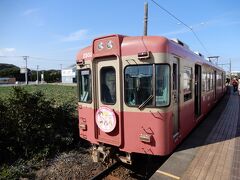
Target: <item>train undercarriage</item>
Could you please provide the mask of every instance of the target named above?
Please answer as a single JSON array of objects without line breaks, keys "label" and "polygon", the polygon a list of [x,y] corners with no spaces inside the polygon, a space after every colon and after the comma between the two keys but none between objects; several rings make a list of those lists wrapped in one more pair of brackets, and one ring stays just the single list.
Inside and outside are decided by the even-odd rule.
[{"label": "train undercarriage", "polygon": [[97,145],[94,144],[92,147],[92,158],[94,162],[106,162],[106,163],[114,161],[120,161],[127,164],[131,165],[132,163],[132,154],[130,153],[120,151],[115,147],[107,146],[103,144]]}]

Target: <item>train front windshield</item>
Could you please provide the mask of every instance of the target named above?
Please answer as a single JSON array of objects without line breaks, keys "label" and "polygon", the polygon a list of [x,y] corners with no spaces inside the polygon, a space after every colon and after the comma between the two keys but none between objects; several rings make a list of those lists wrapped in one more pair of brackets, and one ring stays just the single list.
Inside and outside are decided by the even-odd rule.
[{"label": "train front windshield", "polygon": [[[133,106],[137,107],[143,104],[146,106],[155,106],[159,107],[168,106],[170,101],[170,69],[169,65],[163,64],[157,64],[155,65],[139,65],[127,66],[125,69],[125,103],[129,106]],[[92,99],[92,93],[91,72],[90,69],[78,70],[79,101],[84,102],[91,103]],[[106,82],[103,79],[107,80],[110,90],[109,90],[110,95],[106,96],[109,98],[105,98],[104,93],[101,94],[101,99],[104,104],[114,104],[116,100],[116,91],[115,82],[116,80],[115,71],[108,67],[101,71],[101,83]],[[104,91],[102,86],[101,91],[106,93],[108,91]]]},{"label": "train front windshield", "polygon": [[169,66],[167,65],[138,65],[134,66],[130,66],[126,67],[125,72],[125,101],[128,106],[140,106],[141,104],[146,102],[146,106],[165,106],[169,105]]},{"label": "train front windshield", "polygon": [[[152,81],[153,83],[153,67],[150,65],[143,65],[139,66],[128,66],[125,70],[125,101],[128,105],[133,106],[137,106],[142,104],[149,96],[153,94]],[[149,106],[153,103],[151,99],[148,103]]]}]

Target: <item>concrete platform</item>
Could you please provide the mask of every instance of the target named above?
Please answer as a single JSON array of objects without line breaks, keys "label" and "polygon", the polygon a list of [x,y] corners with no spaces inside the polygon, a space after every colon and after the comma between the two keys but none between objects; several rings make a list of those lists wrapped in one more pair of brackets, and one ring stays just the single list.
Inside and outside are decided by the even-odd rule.
[{"label": "concrete platform", "polygon": [[169,158],[153,175],[150,179],[155,180],[159,179],[164,180],[182,179],[191,180],[204,180],[208,179],[219,180],[221,179],[226,180],[231,179],[236,180],[240,180],[240,96],[236,93],[229,93],[221,100],[217,106],[207,117],[188,137]]}]

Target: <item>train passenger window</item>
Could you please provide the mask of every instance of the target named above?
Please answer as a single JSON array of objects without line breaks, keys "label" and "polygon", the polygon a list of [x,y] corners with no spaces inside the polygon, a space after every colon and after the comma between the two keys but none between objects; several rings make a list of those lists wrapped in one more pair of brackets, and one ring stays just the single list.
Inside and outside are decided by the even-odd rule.
[{"label": "train passenger window", "polygon": [[92,101],[91,84],[91,75],[90,70],[82,70],[78,71],[78,87],[79,101],[82,102],[90,102]]},{"label": "train passenger window", "polygon": [[207,73],[207,89],[205,90],[210,91],[210,73]]},{"label": "train passenger window", "polygon": [[206,72],[203,71],[202,74],[202,92],[206,92],[207,90],[207,83],[205,82],[207,82],[206,78],[207,80],[207,76]]},{"label": "train passenger window", "polygon": [[213,74],[214,73],[210,72],[210,90],[213,90]]},{"label": "train passenger window", "polygon": [[170,72],[169,67],[168,65],[156,65],[156,106],[165,106],[169,105],[169,76]]},{"label": "train passenger window", "polygon": [[222,74],[219,73],[218,78],[218,82],[219,86],[222,86]]},{"label": "train passenger window", "polygon": [[188,67],[184,67],[184,78],[183,76],[184,82],[183,86],[184,91],[183,89],[184,93],[184,101],[186,101],[190,99],[192,99],[192,68]]},{"label": "train passenger window", "polygon": [[[153,66],[151,65],[138,65],[136,66],[130,66],[126,67],[125,72],[125,101],[127,105],[132,106],[138,106],[145,102],[146,101],[153,95]],[[149,100],[146,104],[147,105],[152,105],[154,100],[150,99]]]},{"label": "train passenger window", "polygon": [[211,72],[207,72],[206,75],[206,86],[205,90],[208,91],[213,90],[213,73]]},{"label": "train passenger window", "polygon": [[103,104],[115,104],[116,102],[116,76],[115,69],[112,67],[103,67],[100,72],[101,94],[101,100]]}]

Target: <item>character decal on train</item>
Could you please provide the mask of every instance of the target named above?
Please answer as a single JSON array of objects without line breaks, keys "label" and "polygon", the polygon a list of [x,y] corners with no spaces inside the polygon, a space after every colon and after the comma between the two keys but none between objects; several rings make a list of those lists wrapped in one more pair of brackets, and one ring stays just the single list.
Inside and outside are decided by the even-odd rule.
[{"label": "character decal on train", "polygon": [[115,129],[116,125],[116,118],[115,114],[112,109],[111,109],[107,107],[100,107],[96,113],[96,121],[98,128],[107,133],[111,132]]}]

